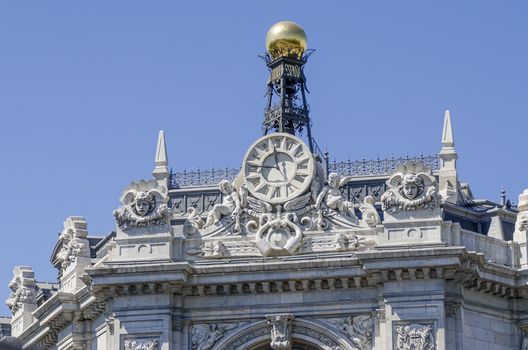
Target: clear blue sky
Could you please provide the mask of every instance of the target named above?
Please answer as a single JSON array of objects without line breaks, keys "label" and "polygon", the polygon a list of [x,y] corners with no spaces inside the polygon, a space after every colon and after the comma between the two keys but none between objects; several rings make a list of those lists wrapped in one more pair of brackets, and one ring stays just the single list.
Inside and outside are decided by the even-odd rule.
[{"label": "clear blue sky", "polygon": [[[65,217],[78,214],[87,217],[90,235],[104,235],[113,229],[112,209],[116,209],[121,191],[131,180],[150,177],[158,129],[166,131],[170,162],[173,169],[238,166],[247,147],[260,135],[267,69],[257,55],[263,53],[265,32],[273,23],[287,18],[296,21],[306,29],[310,47],[317,49],[307,68],[314,137],[337,159],[428,153],[439,151],[443,113],[448,108],[452,113],[461,180],[469,182],[476,197],[497,200],[503,184],[513,201],[527,184],[528,86],[528,2],[522,1],[330,1],[324,2],[292,1],[4,1],[0,2],[0,178],[5,198],[1,202],[0,296],[7,297],[12,265],[33,265],[38,280],[55,281],[56,272],[48,261]],[[4,306],[0,314],[9,314]]]}]

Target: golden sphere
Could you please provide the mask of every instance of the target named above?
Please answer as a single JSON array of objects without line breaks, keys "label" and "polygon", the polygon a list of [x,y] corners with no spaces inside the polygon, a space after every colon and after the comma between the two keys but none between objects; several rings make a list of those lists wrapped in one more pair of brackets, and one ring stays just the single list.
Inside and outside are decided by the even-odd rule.
[{"label": "golden sphere", "polygon": [[286,56],[300,58],[307,47],[307,37],[303,28],[297,24],[291,21],[281,21],[272,26],[268,31],[266,35],[266,49],[273,59]]}]

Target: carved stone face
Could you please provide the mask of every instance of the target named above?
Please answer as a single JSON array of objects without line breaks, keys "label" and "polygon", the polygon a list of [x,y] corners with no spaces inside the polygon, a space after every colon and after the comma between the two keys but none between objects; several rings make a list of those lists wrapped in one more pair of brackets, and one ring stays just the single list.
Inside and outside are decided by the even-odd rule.
[{"label": "carved stone face", "polygon": [[227,180],[223,180],[219,183],[219,187],[220,191],[224,194],[227,194],[231,192],[232,190],[231,184]]},{"label": "carved stone face", "polygon": [[404,176],[401,187],[401,192],[404,197],[411,200],[416,198],[420,193],[423,187],[422,180],[414,174],[408,174]]},{"label": "carved stone face", "polygon": [[339,175],[335,173],[331,173],[328,177],[328,183],[329,187],[334,188],[334,189],[338,188],[340,180],[340,176]]},{"label": "carved stone face", "polygon": [[141,192],[137,194],[136,199],[134,205],[135,212],[140,216],[145,216],[150,213],[152,209],[153,209],[155,204],[153,199],[152,196],[145,192]]}]

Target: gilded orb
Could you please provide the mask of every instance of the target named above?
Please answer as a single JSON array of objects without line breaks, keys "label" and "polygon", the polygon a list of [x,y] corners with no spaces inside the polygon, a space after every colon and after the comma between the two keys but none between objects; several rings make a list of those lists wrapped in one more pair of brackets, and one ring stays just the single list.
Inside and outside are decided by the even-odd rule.
[{"label": "gilded orb", "polygon": [[297,24],[291,21],[281,21],[272,26],[268,31],[266,37],[266,49],[273,59],[286,56],[290,57],[301,58],[303,53],[307,47],[307,37],[303,28]]}]

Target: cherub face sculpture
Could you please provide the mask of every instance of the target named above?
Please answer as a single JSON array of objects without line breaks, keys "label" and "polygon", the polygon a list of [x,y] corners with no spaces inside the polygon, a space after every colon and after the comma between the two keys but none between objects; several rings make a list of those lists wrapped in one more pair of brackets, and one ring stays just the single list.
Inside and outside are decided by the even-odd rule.
[{"label": "cherub face sculpture", "polygon": [[151,212],[151,211],[155,206],[155,201],[153,197],[153,196],[145,192],[139,192],[136,196],[134,202],[132,206],[137,215],[141,216],[145,216]]},{"label": "cherub face sculpture", "polygon": [[339,187],[339,183],[341,179],[341,177],[339,174],[335,173],[330,173],[328,176],[328,186],[335,189]]},{"label": "cherub face sculpture", "polygon": [[233,190],[232,186],[230,182],[226,180],[222,180],[219,184],[219,188],[222,193],[224,194],[228,194],[233,191]]},{"label": "cherub face sculpture", "polygon": [[414,174],[406,174],[403,178],[402,182],[399,188],[400,193],[406,198],[411,200],[414,199],[423,192],[424,184],[422,179]]}]

